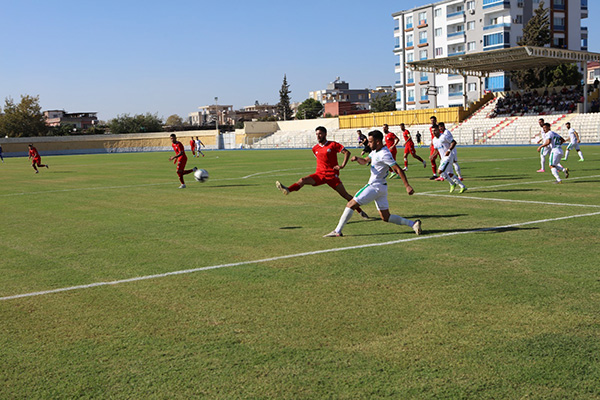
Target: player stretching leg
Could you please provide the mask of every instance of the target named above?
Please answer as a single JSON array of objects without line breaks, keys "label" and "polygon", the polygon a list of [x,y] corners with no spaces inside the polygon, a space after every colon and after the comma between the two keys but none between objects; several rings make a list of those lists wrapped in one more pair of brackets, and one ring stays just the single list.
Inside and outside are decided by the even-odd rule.
[{"label": "player stretching leg", "polygon": [[[454,173],[460,181],[464,181],[463,180],[461,172],[461,169],[458,163],[456,143],[452,151],[453,153],[452,162]],[[447,136],[446,141],[450,143],[454,140],[452,134],[445,126],[445,122],[441,122],[437,125],[439,126],[440,136],[444,135]],[[444,180],[444,178],[440,176],[440,180]],[[452,175],[449,171],[447,175]],[[441,153],[439,157],[443,158]]]},{"label": "player stretching leg", "polygon": [[172,146],[176,154],[168,159],[172,162],[173,160],[177,167],[177,173],[180,183],[179,189],[183,189],[187,187],[186,186],[183,177],[185,175],[193,172],[198,169],[195,167],[192,169],[184,170],[187,162],[187,156],[186,156],[183,144],[177,140],[176,134],[171,134],[170,137],[172,142]]},{"label": "player stretching leg", "polygon": [[433,143],[434,136],[433,131],[433,127],[438,125],[437,124],[437,119],[435,116],[431,116],[433,117],[430,117],[431,124],[430,131],[431,135],[430,156],[429,158],[430,160],[433,173],[432,177],[430,177],[430,180],[434,180],[438,178],[437,173],[437,168],[436,159],[439,155],[435,150]]},{"label": "player stretching leg", "polygon": [[579,161],[582,162],[585,160],[579,146],[580,140],[579,134],[572,128],[570,122],[567,122],[566,125],[568,131],[570,142],[566,149],[565,155],[562,160],[567,161],[569,153],[572,149],[576,150],[580,158]]},{"label": "player stretching leg", "polygon": [[39,153],[35,147],[34,148],[33,144],[28,144],[29,150],[29,160],[31,160],[33,169],[34,169],[36,174],[40,171],[36,168],[38,167],[44,167],[48,168],[50,167],[46,164],[41,164],[41,157]]},{"label": "player stretching leg", "polygon": [[[338,175],[340,170],[345,167],[351,155],[352,154],[339,143],[327,140],[327,131],[325,127],[320,126],[315,129],[318,144],[314,146],[312,150],[317,160],[317,164],[316,173],[302,178],[297,182],[288,187],[276,180],[276,186],[280,191],[286,195],[292,192],[300,190],[304,185],[321,186],[319,185],[327,184],[345,199],[349,201],[353,198],[346,190]],[[355,210],[365,219],[369,219],[368,215],[360,207]],[[344,158],[341,165],[338,165],[338,153],[344,154]]]},{"label": "player stretching leg", "polygon": [[362,205],[375,201],[376,206],[383,221],[411,227],[417,235],[422,234],[421,223],[420,219],[413,221],[394,214],[390,214],[387,196],[388,190],[386,179],[390,167],[401,178],[406,188],[408,195],[412,195],[415,192],[409,184],[405,174],[397,164],[388,148],[384,145],[382,132],[376,130],[369,133],[369,143],[372,151],[367,158],[361,158],[354,156],[351,160],[363,165],[371,164],[371,175],[367,185],[360,190],[348,203],[342,215],[336,229],[323,237],[339,237],[343,236],[342,231],[347,222],[352,218],[353,210],[357,210]]},{"label": "player stretching leg", "polygon": [[448,173],[448,169],[451,163],[453,163],[455,159],[454,149],[456,145],[456,141],[454,141],[451,135],[440,134],[439,126],[435,125],[433,128],[434,138],[432,142],[435,149],[434,156],[438,154],[441,156],[441,161],[439,171],[440,176],[442,177],[450,183],[450,192],[453,193],[457,185],[460,187],[459,193],[462,193],[467,190],[466,186],[455,176],[450,176]]},{"label": "player stretching leg", "polygon": [[545,141],[543,144],[538,147],[537,151],[541,153],[545,149],[550,149],[550,159],[549,163],[551,167],[551,172],[556,179],[555,183],[560,184],[562,183],[558,171],[565,173],[565,178],[569,178],[569,169],[561,166],[560,161],[563,154],[562,149],[562,144],[566,141],[560,135],[550,130],[551,127],[549,123],[545,123],[543,126]]},{"label": "player stretching leg", "polygon": [[405,141],[404,148],[404,169],[402,170],[407,170],[408,166],[408,155],[410,154],[414,158],[418,160],[423,163],[423,167],[426,168],[426,162],[420,157],[416,153],[415,149],[414,142],[409,131],[405,128],[405,124],[401,122],[400,127]]},{"label": "player stretching leg", "polygon": [[195,144],[196,142],[196,150],[197,154],[201,154],[203,158],[205,156],[203,152],[199,149],[201,149],[201,147],[206,147],[203,142],[198,138],[200,137],[196,137]]}]

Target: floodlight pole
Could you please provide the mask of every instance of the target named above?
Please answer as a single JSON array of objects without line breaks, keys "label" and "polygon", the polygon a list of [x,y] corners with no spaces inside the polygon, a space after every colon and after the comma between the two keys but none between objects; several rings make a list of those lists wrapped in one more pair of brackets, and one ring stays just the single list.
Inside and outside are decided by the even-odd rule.
[{"label": "floodlight pole", "polygon": [[219,120],[218,103],[218,97],[216,97],[214,98],[215,102],[215,107],[216,125],[216,133],[218,136],[219,132]]},{"label": "floodlight pole", "polygon": [[583,83],[584,99],[583,112],[584,114],[588,112],[588,92],[587,88],[588,84],[588,74],[587,61],[582,61],[584,74],[583,72]]}]

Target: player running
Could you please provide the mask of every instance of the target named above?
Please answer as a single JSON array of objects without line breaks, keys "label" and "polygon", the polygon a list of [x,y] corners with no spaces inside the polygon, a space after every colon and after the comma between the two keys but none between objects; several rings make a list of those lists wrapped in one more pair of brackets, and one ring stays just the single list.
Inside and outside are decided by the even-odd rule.
[{"label": "player running", "polygon": [[29,149],[29,155],[28,159],[31,160],[33,169],[34,169],[36,174],[40,171],[36,168],[38,167],[46,167],[48,170],[49,166],[46,164],[41,164],[41,157],[38,151],[33,145],[34,144],[30,144],[28,145]]},{"label": "player running", "polygon": [[185,189],[186,187],[183,177],[184,175],[189,174],[197,170],[196,166],[192,169],[184,170],[187,162],[187,156],[186,156],[183,144],[177,140],[176,134],[171,134],[170,138],[172,142],[172,147],[176,154],[168,159],[172,162],[173,160],[177,167],[177,174],[179,178],[180,184],[179,189]]},{"label": "player running", "polygon": [[453,193],[457,185],[460,187],[459,193],[462,193],[467,190],[466,186],[455,176],[450,176],[448,172],[451,163],[455,162],[456,153],[454,151],[456,143],[451,134],[449,135],[440,133],[440,129],[438,125],[432,126],[434,137],[432,144],[434,147],[434,153],[432,156],[437,158],[438,154],[441,158],[441,161],[438,174],[450,183],[450,192]]},{"label": "player running", "polygon": [[[460,181],[464,181],[461,174],[461,169],[458,163],[456,144],[452,151],[453,151],[452,166],[453,164],[454,173]],[[450,142],[454,141],[452,134],[445,126],[445,122],[439,122],[438,126],[440,132],[440,136],[447,135],[448,137],[447,141]],[[434,180],[438,181],[444,181],[444,178],[440,176]],[[452,174],[451,172],[447,173],[451,176]],[[439,155],[443,158],[442,154]]]},{"label": "player running", "polygon": [[400,126],[405,143],[404,146],[404,166],[403,170],[406,171],[408,167],[408,157],[409,153],[414,158],[418,160],[423,163],[423,167],[426,168],[426,162],[422,158],[417,155],[415,150],[415,146],[410,133],[406,128],[405,130],[405,124],[401,122]]},{"label": "player running", "polygon": [[548,123],[544,123],[543,127],[545,140],[536,150],[541,153],[547,148],[550,155],[549,164],[551,168],[551,172],[556,179],[556,184],[562,184],[558,171],[565,173],[565,178],[569,178],[569,169],[564,167],[559,163],[563,154],[562,149],[562,144],[566,141],[561,136],[551,130],[551,125]]},{"label": "player running", "polygon": [[433,115],[430,119],[431,123],[431,127],[429,128],[431,135],[430,156],[430,160],[433,173],[432,177],[430,177],[430,180],[434,180],[438,178],[437,172],[437,168],[436,159],[439,155],[439,153],[438,153],[433,145],[433,140],[435,137],[433,131],[433,127],[438,125],[437,124],[437,118]]},{"label": "player running", "polygon": [[[397,152],[397,145],[400,140],[394,133],[389,131],[388,124],[383,124],[383,130],[384,138],[386,147],[387,147],[392,155],[394,160],[396,160]],[[389,177],[390,179],[394,178],[397,174],[390,169],[390,172],[392,172]]]},{"label": "player running", "polygon": [[569,138],[569,143],[566,149],[565,155],[562,160],[567,161],[569,153],[572,149],[576,150],[579,156],[579,162],[583,162],[584,158],[579,146],[580,140],[579,134],[571,126],[570,122],[566,122],[566,126],[568,130]]},{"label": "player running", "polygon": [[193,157],[196,157],[196,143],[193,137],[191,137],[190,140],[190,144],[191,152],[193,155]]},{"label": "player running", "polygon": [[196,145],[196,156],[198,157],[197,153],[198,154],[201,154],[203,158],[205,156],[203,152],[199,149],[201,149],[201,147],[206,147],[203,142],[198,138],[200,137],[196,137],[195,143]]},{"label": "player running", "polygon": [[[550,150],[547,146],[540,151],[538,150],[540,152],[540,156],[541,168],[535,172],[545,172],[545,165],[546,157],[550,151]],[[540,135],[540,139],[538,140],[537,144],[543,143],[547,140],[545,131],[543,127],[545,123],[543,117],[538,120],[539,125],[541,129]]]},{"label": "player running", "polygon": [[[353,198],[346,190],[338,175],[340,170],[344,168],[352,154],[339,143],[327,140],[327,131],[325,127],[320,126],[315,129],[318,144],[314,146],[312,150],[317,160],[316,173],[302,178],[295,183],[288,187],[276,180],[276,186],[280,191],[286,195],[292,192],[300,190],[305,185],[318,186],[327,184],[345,199],[349,201]],[[359,207],[355,210],[365,219],[369,219],[368,215]],[[345,156],[341,165],[338,165],[337,153],[341,153]]]},{"label": "player running", "polygon": [[336,228],[324,237],[343,237],[342,231],[345,225],[351,218],[354,210],[358,210],[360,206],[375,201],[376,206],[383,221],[411,227],[417,235],[422,234],[421,224],[420,220],[412,221],[396,215],[390,214],[387,196],[388,190],[386,179],[390,167],[401,178],[406,188],[408,195],[413,195],[414,189],[410,186],[405,174],[397,164],[388,148],[384,145],[382,132],[376,130],[369,133],[369,143],[372,150],[368,157],[362,158],[354,156],[351,160],[357,162],[361,165],[366,165],[370,163],[371,176],[366,186],[359,190],[355,196],[348,202]]}]

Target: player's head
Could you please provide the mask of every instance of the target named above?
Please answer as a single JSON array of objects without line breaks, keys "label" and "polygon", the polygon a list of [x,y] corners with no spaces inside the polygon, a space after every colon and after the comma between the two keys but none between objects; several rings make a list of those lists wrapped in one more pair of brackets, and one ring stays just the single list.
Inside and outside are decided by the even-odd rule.
[{"label": "player's head", "polygon": [[406,124],[402,123],[398,126],[400,126],[401,130],[405,130],[405,125]]},{"label": "player's head", "polygon": [[438,124],[439,130],[440,132],[445,131],[445,123],[443,122],[439,122]]},{"label": "player's head", "polygon": [[545,132],[549,132],[551,130],[551,126],[550,123],[544,123],[542,126],[542,127]]},{"label": "player's head", "polygon": [[439,138],[440,134],[440,129],[439,125],[436,124],[432,126],[432,131],[433,135],[437,138]]},{"label": "player's head", "polygon": [[177,139],[176,134],[172,134],[171,133],[170,138],[173,144],[174,143],[178,140]]},{"label": "player's head", "polygon": [[431,115],[430,120],[432,124],[432,125],[436,125],[437,123],[437,118],[436,116],[432,116]]},{"label": "player's head", "polygon": [[362,131],[361,130],[357,130],[357,133],[360,135],[362,135]]},{"label": "player's head", "polygon": [[543,118],[540,118],[538,121],[539,125],[542,127],[543,127],[545,123]]},{"label": "player's head", "polygon": [[565,124],[568,129],[570,129],[571,125],[571,124],[572,123],[568,122]]},{"label": "player's head", "polygon": [[315,129],[316,136],[319,143],[323,144],[327,141],[326,136],[327,138],[327,130],[325,127],[321,126],[320,126]]},{"label": "player's head", "polygon": [[33,148],[33,144],[28,144],[28,146],[30,149]]},{"label": "player's head", "polygon": [[383,146],[383,138],[384,136],[382,132],[378,130],[374,130],[370,132],[369,131],[368,138],[369,144],[372,149],[376,150],[380,150]]},{"label": "player's head", "polygon": [[388,124],[383,124],[383,131],[384,133],[388,133],[389,129]]}]

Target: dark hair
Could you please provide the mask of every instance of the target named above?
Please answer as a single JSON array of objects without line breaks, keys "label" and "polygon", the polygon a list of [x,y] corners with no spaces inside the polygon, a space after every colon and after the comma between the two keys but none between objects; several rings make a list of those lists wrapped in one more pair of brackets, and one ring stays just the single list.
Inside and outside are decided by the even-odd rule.
[{"label": "dark hair", "polygon": [[176,133],[175,135],[174,133],[170,135],[171,138],[175,137],[176,139]]},{"label": "dark hair", "polygon": [[440,122],[439,121],[438,126],[444,127],[445,129],[445,123],[444,122]]},{"label": "dark hair", "polygon": [[383,134],[381,131],[377,130],[372,130],[374,131],[369,132],[368,136],[373,137],[374,141],[375,140],[383,141]]},{"label": "dark hair", "polygon": [[549,128],[551,127],[551,124],[549,123],[544,123],[543,126],[545,126]]},{"label": "dark hair", "polygon": [[571,125],[571,123],[570,122],[566,122],[566,125]]},{"label": "dark hair", "polygon": [[432,129],[437,129],[435,128],[439,129],[439,125],[438,124],[434,124],[433,126],[432,124]]},{"label": "dark hair", "polygon": [[431,115],[430,120],[433,119],[435,119],[437,122],[437,117],[436,116],[432,116]]},{"label": "dark hair", "polygon": [[357,130],[357,132],[362,134],[362,132],[359,128],[359,130]]},{"label": "dark hair", "polygon": [[545,122],[543,118],[541,118],[537,121]]},{"label": "dark hair", "polygon": [[322,126],[318,126],[315,130],[316,131],[320,131],[326,134],[327,134],[327,130],[326,128]]}]

